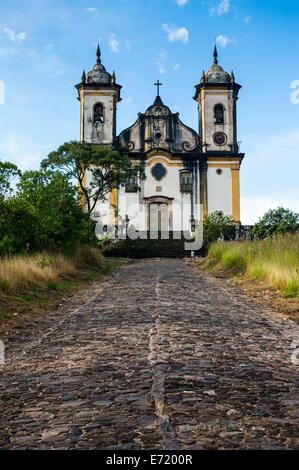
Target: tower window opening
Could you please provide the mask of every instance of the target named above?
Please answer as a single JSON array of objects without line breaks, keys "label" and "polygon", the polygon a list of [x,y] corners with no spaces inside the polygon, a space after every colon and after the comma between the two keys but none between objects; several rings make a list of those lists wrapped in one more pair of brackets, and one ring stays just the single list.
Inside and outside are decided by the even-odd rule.
[{"label": "tower window opening", "polygon": [[103,123],[104,121],[104,109],[102,104],[101,103],[97,103],[94,107],[94,123]]},{"label": "tower window opening", "polygon": [[219,104],[217,104],[214,109],[214,123],[217,124],[224,124],[224,109],[223,105]]}]

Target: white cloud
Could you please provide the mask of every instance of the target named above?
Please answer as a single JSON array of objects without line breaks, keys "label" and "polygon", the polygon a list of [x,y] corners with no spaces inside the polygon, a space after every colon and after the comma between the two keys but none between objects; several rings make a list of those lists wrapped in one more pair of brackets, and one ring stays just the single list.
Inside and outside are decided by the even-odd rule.
[{"label": "white cloud", "polygon": [[9,55],[16,54],[17,52],[17,50],[13,48],[0,48],[0,57],[4,57]]},{"label": "white cloud", "polygon": [[118,53],[119,51],[119,47],[120,43],[116,35],[114,34],[110,34],[109,41],[109,46],[111,51],[115,53]]},{"label": "white cloud", "polygon": [[211,16],[220,16],[224,14],[228,13],[228,12],[230,8],[230,0],[221,0],[219,4],[216,6],[211,8],[210,11]]},{"label": "white cloud", "polygon": [[14,41],[22,41],[26,39],[26,33],[24,32],[20,32],[22,33],[16,34],[16,32],[12,29],[8,28],[4,28],[3,31],[9,40]]},{"label": "white cloud", "polygon": [[165,74],[166,72],[166,67],[167,57],[168,55],[166,50],[165,49],[161,49],[159,54],[158,55],[155,59],[155,64],[160,74]]},{"label": "white cloud", "polygon": [[85,11],[91,13],[93,13],[96,18],[99,14],[99,10],[97,8],[93,7],[88,7],[90,8],[86,8]]},{"label": "white cloud", "polygon": [[217,44],[224,48],[230,43],[235,43],[235,39],[231,38],[229,38],[223,35],[218,35],[216,39]]},{"label": "white cloud", "polygon": [[178,70],[178,68],[182,65],[179,63],[177,64],[175,64],[173,68],[175,69],[173,70]]},{"label": "white cloud", "polygon": [[127,50],[130,51],[131,49],[131,44],[129,40],[127,39],[125,39],[124,43]]},{"label": "white cloud", "polygon": [[47,44],[45,47],[44,46],[45,50],[49,51],[53,49],[53,47],[54,47],[52,43]]},{"label": "white cloud", "polygon": [[[263,160],[281,160],[286,158],[299,161],[299,128],[295,128],[282,132],[279,134],[270,135],[262,137],[258,135],[248,135],[244,137],[244,145],[246,142],[246,153],[249,153]],[[264,144],[261,146],[261,141]]]},{"label": "white cloud", "polygon": [[175,3],[179,6],[183,6],[189,1],[187,0],[175,0]]},{"label": "white cloud", "polygon": [[291,192],[287,194],[283,193],[279,195],[277,194],[273,197],[241,197],[241,221],[243,225],[253,225],[270,209],[275,209],[279,207],[283,207],[299,213],[299,202],[298,193],[297,195]]},{"label": "white cloud", "polygon": [[[256,194],[256,187],[253,182],[253,189],[250,193],[256,195],[251,196],[241,197],[241,220],[243,224],[254,224],[268,209],[274,209],[280,206],[299,212],[299,190],[298,185],[290,181],[289,176],[298,173],[299,166],[299,128],[295,128],[271,135],[260,135],[252,134],[243,136],[244,144],[241,148],[241,151],[245,151],[246,155],[244,162],[250,174],[256,172],[267,175],[268,178],[280,179],[279,183],[273,191],[273,183],[270,187],[272,191],[267,193],[267,182],[265,178],[263,186],[258,187],[258,191],[263,194]],[[246,171],[241,168],[241,187],[242,185],[242,171]],[[246,193],[249,194],[248,188]],[[290,178],[293,182],[294,178]]]},{"label": "white cloud", "polygon": [[167,24],[163,24],[162,27],[165,32],[167,32],[167,37],[169,42],[180,41],[183,43],[188,43],[189,41],[189,32],[185,27],[177,28],[173,27],[169,27]]},{"label": "white cloud", "polygon": [[130,96],[128,96],[128,97],[124,99],[123,103],[126,104],[128,104],[132,102],[133,100],[134,99]]},{"label": "white cloud", "polygon": [[19,133],[15,132],[6,136],[6,139],[0,142],[0,153],[1,159],[10,161],[18,165],[21,170],[26,170],[37,169],[41,160],[44,156],[46,152],[47,153],[51,150],[51,146],[38,146],[25,135],[25,134],[21,132]]},{"label": "white cloud", "polygon": [[5,84],[1,79],[0,81],[0,105],[4,105],[5,103]]},{"label": "white cloud", "polygon": [[248,23],[246,24],[250,23],[252,18],[250,16],[246,16],[243,20],[243,22]]}]

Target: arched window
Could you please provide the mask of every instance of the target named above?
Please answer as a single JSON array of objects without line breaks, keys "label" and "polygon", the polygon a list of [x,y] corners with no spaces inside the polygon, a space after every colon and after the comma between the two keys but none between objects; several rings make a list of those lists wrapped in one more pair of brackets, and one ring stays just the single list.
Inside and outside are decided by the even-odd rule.
[{"label": "arched window", "polygon": [[96,103],[96,104],[94,107],[94,123],[99,123],[99,122],[103,123],[104,121],[104,109],[102,104],[100,103]]},{"label": "arched window", "polygon": [[222,104],[217,104],[214,108],[214,123],[217,124],[224,124],[224,108]]}]

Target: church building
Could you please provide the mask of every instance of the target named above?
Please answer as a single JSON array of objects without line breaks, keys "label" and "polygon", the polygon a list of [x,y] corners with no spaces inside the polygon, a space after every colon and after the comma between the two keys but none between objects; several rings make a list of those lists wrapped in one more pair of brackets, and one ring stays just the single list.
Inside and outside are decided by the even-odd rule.
[{"label": "church building", "polygon": [[[109,74],[102,63],[100,48],[98,47],[96,64],[89,73],[83,72],[82,81],[76,87],[81,105],[81,142],[102,145],[120,145],[126,148],[132,163],[143,166],[146,177],[142,182],[131,178],[126,185],[112,191],[106,201],[99,202],[94,211],[93,217],[109,232],[113,231],[119,220],[125,220],[140,232],[157,231],[187,231],[197,226],[200,217],[216,211],[232,216],[236,224],[240,224],[239,169],[245,154],[239,152],[237,137],[237,113],[236,104],[241,86],[235,82],[234,73],[228,74],[218,63],[218,53],[215,45],[214,54],[214,62],[207,72],[202,72],[200,83],[195,86],[195,94],[192,98],[197,102],[198,112],[198,130],[196,131],[185,125],[179,118],[179,113],[174,113],[164,104],[160,95],[160,81],[156,83],[157,95],[152,105],[143,113],[139,113],[136,122],[116,136],[117,103],[121,101],[120,92],[122,87],[116,83],[115,73]],[[90,175],[87,171],[85,184],[89,185]]]}]

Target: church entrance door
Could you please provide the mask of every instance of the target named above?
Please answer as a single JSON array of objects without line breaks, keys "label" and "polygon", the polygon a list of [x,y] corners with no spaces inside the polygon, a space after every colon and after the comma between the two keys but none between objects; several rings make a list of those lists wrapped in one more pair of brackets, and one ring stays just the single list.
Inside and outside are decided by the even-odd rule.
[{"label": "church entrance door", "polygon": [[150,204],[150,231],[153,232],[165,232],[169,231],[169,216],[168,205],[165,203],[152,203],[154,204]]}]

